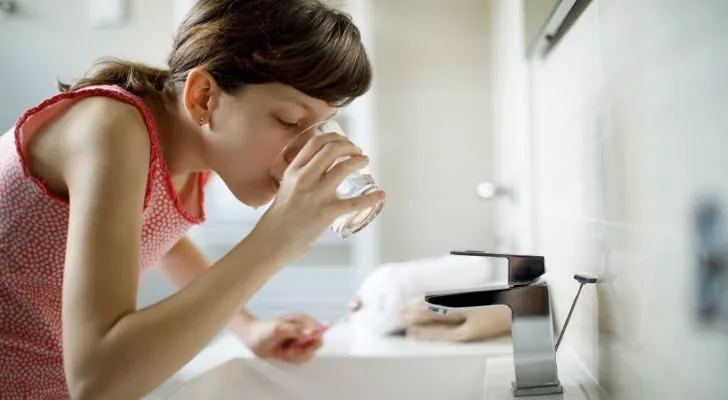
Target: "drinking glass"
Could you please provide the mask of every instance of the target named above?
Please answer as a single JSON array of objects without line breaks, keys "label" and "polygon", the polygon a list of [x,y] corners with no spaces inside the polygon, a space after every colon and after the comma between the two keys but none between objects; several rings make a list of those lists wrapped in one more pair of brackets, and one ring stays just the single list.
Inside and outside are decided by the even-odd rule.
[{"label": "drinking glass", "polygon": [[[317,124],[301,132],[286,145],[280,153],[274,163],[272,175],[281,179],[285,170],[309,140],[316,136],[330,133],[334,133],[346,136],[345,132],[337,122],[329,120]],[[383,208],[383,201],[372,207],[340,216],[332,223],[331,228],[341,239],[347,238],[360,231],[376,218]],[[362,169],[346,177],[336,189],[337,196],[342,199],[346,199],[364,195],[381,190],[367,170]],[[347,158],[336,159],[335,165]]]}]

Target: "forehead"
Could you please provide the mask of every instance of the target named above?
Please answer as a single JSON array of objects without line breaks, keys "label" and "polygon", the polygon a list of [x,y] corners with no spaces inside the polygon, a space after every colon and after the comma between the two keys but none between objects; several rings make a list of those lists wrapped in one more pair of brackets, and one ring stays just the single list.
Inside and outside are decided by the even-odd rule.
[{"label": "forehead", "polygon": [[264,101],[276,106],[297,106],[304,109],[307,113],[312,113],[318,116],[328,117],[337,109],[322,100],[307,95],[291,86],[278,83],[261,84],[249,85],[243,92],[243,97],[246,94],[256,97],[258,101]]}]

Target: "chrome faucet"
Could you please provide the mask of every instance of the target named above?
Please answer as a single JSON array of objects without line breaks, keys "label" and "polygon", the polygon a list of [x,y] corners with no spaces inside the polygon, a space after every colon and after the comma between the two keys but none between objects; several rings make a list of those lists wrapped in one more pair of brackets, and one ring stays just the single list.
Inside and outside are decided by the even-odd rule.
[{"label": "chrome faucet", "polygon": [[563,389],[558,378],[549,285],[540,278],[545,272],[545,257],[488,253],[477,251],[452,251],[452,255],[461,255],[505,258],[508,262],[508,284],[504,286],[427,293],[424,298],[430,309],[444,315],[451,309],[503,306],[510,307],[512,314],[511,330],[516,378],[512,385],[514,397],[563,393]]}]

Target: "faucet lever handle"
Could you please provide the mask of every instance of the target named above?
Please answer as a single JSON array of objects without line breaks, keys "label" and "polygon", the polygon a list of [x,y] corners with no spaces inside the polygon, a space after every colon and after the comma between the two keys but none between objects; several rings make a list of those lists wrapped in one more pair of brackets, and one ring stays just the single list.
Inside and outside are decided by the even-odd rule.
[{"label": "faucet lever handle", "polygon": [[574,277],[575,280],[580,283],[577,293],[573,301],[563,326],[562,327],[555,345],[555,350],[558,351],[559,347],[569,323],[578,300],[584,285],[589,284],[594,284],[598,282],[597,278],[589,275],[583,274],[575,274]]},{"label": "faucet lever handle", "polygon": [[527,285],[535,281],[545,273],[545,260],[543,256],[523,255],[495,253],[490,253],[482,251],[472,250],[454,250],[449,253],[453,255],[474,256],[497,258],[503,258],[507,259],[508,277],[508,283],[510,287],[521,286]]}]

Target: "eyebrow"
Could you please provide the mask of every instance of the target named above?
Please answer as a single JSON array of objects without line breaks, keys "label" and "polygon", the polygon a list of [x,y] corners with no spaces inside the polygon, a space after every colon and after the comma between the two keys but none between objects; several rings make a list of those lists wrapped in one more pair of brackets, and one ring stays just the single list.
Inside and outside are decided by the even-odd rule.
[{"label": "eyebrow", "polygon": [[[309,112],[313,113],[314,111],[312,107],[311,107],[306,103],[300,100],[296,99],[290,99],[296,102],[295,103],[301,106]],[[338,114],[339,109],[337,108],[330,116],[325,119],[325,121],[331,120],[333,118]]]}]

